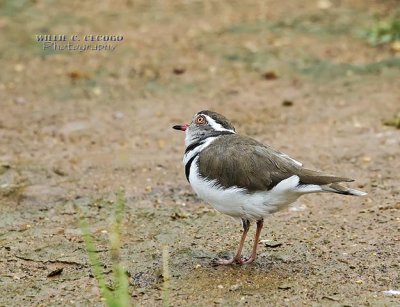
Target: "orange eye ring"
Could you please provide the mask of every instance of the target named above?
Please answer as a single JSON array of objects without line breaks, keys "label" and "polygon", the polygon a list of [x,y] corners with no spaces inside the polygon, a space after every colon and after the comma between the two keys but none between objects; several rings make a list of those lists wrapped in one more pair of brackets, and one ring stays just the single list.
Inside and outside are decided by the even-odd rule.
[{"label": "orange eye ring", "polygon": [[199,125],[202,125],[206,123],[207,122],[205,117],[203,115],[199,115],[195,120],[195,123]]}]

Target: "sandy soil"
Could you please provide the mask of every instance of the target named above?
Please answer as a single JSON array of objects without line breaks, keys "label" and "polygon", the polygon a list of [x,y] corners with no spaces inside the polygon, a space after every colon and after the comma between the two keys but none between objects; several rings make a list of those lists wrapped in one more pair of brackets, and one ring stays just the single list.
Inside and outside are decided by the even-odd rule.
[{"label": "sandy soil", "polygon": [[[3,1],[0,17],[0,63],[2,70],[0,77],[0,270],[1,306],[99,306],[103,304],[89,264],[79,225],[81,215],[89,219],[106,275],[111,276],[108,234],[118,188],[125,187],[127,200],[122,237],[122,260],[129,274],[132,302],[139,306],[159,306],[163,304],[161,294],[163,286],[162,249],[168,249],[171,278],[168,297],[173,306],[399,306],[400,296],[386,296],[384,291],[400,289],[400,193],[399,180],[400,158],[400,130],[383,125],[400,111],[400,57],[388,46],[375,48],[366,44],[359,34],[374,22],[374,16],[387,16],[396,6],[396,1],[269,1],[262,2],[214,1],[152,1],[81,2],[59,1]],[[357,179],[352,186],[368,192],[368,196],[361,198],[330,195],[312,195],[301,198],[291,209],[266,217],[262,240],[275,240],[275,247],[259,245],[259,259],[251,266],[213,267],[212,258],[233,253],[240,237],[240,226],[234,220],[215,211],[195,196],[186,181],[181,161],[184,148],[183,135],[171,129],[171,125],[189,121],[194,113],[203,109],[213,109],[232,119],[238,131],[280,149],[308,166]],[[49,51],[36,41],[35,35],[41,33],[77,35],[112,34],[125,36],[114,51]],[[64,269],[53,277],[47,275],[58,269]],[[247,253],[253,240],[247,240]]]}]

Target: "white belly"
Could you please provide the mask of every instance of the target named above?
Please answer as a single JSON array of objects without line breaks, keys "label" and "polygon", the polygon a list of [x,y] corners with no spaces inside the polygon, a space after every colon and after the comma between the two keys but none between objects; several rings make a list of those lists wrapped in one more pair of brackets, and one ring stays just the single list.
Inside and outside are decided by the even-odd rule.
[{"label": "white belly", "polygon": [[213,206],[217,210],[225,214],[238,218],[243,218],[251,220],[259,220],[267,215],[285,208],[289,204],[293,202],[303,194],[297,188],[299,181],[299,176],[294,176],[282,181],[271,190],[251,193],[246,193],[245,189],[236,187],[232,187],[227,189],[223,189],[217,185],[215,180],[205,180],[199,176],[197,164],[198,158],[197,156],[191,165],[189,179],[191,186],[198,196]]}]

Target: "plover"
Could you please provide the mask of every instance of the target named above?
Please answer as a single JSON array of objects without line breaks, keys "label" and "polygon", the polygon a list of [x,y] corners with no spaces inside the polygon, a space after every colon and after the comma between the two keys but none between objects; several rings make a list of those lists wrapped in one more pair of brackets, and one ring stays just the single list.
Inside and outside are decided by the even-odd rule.
[{"label": "plover", "polygon": [[[196,194],[220,212],[241,220],[243,228],[243,232],[238,249],[234,257],[230,259],[218,259],[217,264],[249,264],[255,260],[264,217],[287,207],[302,195],[311,193],[324,192],[330,192],[345,195],[364,196],[365,192],[342,186],[339,182],[350,182],[354,180],[304,168],[301,163],[268,145],[263,144],[251,138],[237,134],[232,124],[223,115],[206,110],[197,113],[190,124],[176,125],[172,129],[185,131],[185,142],[186,148],[183,159],[186,177]],[[250,257],[246,258],[242,257],[242,250],[250,225],[254,220],[257,226],[254,243]]]}]

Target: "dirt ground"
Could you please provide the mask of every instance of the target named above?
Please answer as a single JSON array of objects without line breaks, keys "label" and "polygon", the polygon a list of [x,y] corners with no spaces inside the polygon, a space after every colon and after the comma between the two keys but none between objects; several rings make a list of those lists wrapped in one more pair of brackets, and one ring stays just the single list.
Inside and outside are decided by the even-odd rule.
[{"label": "dirt ground", "polygon": [[[400,306],[400,296],[390,296],[383,291],[400,290],[400,130],[383,124],[400,112],[400,55],[388,46],[372,47],[362,37],[363,31],[398,8],[398,1],[276,1],[124,1],[0,1],[0,202],[0,306],[103,306],[87,256],[79,225],[81,215],[89,219],[105,274],[111,276],[108,234],[117,191],[124,186],[127,198],[122,237],[122,261],[128,272],[133,305],[142,306],[162,306],[163,249],[168,249],[170,278],[168,297],[172,306]],[[275,147],[310,167],[357,179],[351,186],[369,192],[367,197],[346,197],[334,195],[312,195],[300,198],[291,209],[266,217],[261,239],[274,241],[272,247],[260,243],[257,262],[247,266],[214,267],[210,262],[214,257],[233,254],[239,241],[241,228],[234,220],[217,212],[195,196],[185,178],[182,163],[184,135],[171,129],[172,125],[190,121],[194,113],[204,109],[212,109],[225,115],[233,121],[238,131]],[[35,39],[37,34],[89,35],[94,34],[123,35],[113,51],[51,50]],[[254,228],[253,224],[246,246],[246,254],[250,250]]]}]

